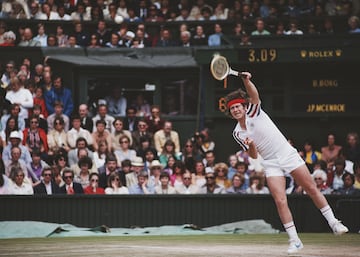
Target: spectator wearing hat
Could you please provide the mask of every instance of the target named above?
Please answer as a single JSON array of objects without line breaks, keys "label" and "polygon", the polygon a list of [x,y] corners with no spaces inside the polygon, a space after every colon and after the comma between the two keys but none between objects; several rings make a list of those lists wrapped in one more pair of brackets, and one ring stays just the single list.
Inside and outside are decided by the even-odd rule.
[{"label": "spectator wearing hat", "polygon": [[137,156],[132,160],[131,161],[132,169],[130,173],[126,174],[126,186],[129,188],[138,183],[138,174],[142,171],[144,171],[144,163],[142,158],[138,156]]},{"label": "spectator wearing hat", "polygon": [[5,163],[11,160],[12,159],[11,154],[11,149],[16,146],[17,147],[19,147],[21,151],[21,154],[20,159],[24,161],[26,163],[24,164],[31,163],[31,161],[32,161],[30,153],[27,148],[23,145],[21,143],[22,138],[21,137],[19,132],[17,131],[12,131],[10,134],[9,138],[9,142],[7,146],[3,149],[2,157],[4,162]]},{"label": "spectator wearing hat", "polygon": [[154,193],[154,189],[148,182],[148,174],[146,171],[142,171],[137,174],[137,183],[129,187],[129,193],[132,194],[142,194],[140,195],[147,194],[152,194]]},{"label": "spectator wearing hat", "polygon": [[67,132],[68,132],[69,128],[69,122],[70,124],[69,117],[64,113],[63,112],[64,108],[63,107],[63,103],[59,101],[55,101],[54,104],[54,109],[53,107],[54,112],[47,117],[48,129],[48,131],[52,130],[54,127],[54,122],[56,117],[61,117],[64,121],[64,131]]},{"label": "spectator wearing hat", "polygon": [[[161,181],[160,176],[163,171],[164,167],[158,160],[153,160],[150,164],[149,168],[150,174],[149,172],[150,176],[149,182],[153,187],[161,186]],[[170,177],[169,178],[170,180]]]},{"label": "spectator wearing hat", "polygon": [[160,185],[155,186],[155,194],[175,194],[177,193],[174,187],[169,184],[170,180],[170,177],[168,173],[166,172],[161,172],[160,177]]},{"label": "spectator wearing hat", "polygon": [[52,114],[56,112],[55,109],[55,102],[61,102],[63,106],[63,113],[68,117],[70,117],[73,111],[74,106],[73,103],[72,94],[70,89],[64,87],[63,84],[62,77],[55,75],[53,79],[53,84],[50,90],[45,92],[44,96],[45,98],[46,106],[49,114]]}]

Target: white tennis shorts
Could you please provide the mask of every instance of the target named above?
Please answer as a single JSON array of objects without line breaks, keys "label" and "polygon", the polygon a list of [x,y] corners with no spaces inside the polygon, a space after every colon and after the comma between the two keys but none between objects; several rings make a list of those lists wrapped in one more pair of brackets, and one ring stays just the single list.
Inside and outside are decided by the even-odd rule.
[{"label": "white tennis shorts", "polygon": [[289,174],[297,168],[305,164],[304,160],[301,157],[298,153],[296,149],[293,148],[285,153],[283,153],[276,158],[267,160],[263,160],[261,164],[264,168],[265,173],[266,177],[277,176],[283,176],[287,174]]}]

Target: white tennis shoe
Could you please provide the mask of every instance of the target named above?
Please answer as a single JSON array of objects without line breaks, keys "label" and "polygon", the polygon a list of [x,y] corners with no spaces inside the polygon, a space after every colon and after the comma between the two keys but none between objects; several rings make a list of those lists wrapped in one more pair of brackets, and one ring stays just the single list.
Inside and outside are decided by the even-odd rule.
[{"label": "white tennis shoe", "polygon": [[336,222],[331,225],[332,230],[335,235],[341,235],[347,233],[349,231],[347,227],[343,225],[341,221],[337,220]]},{"label": "white tennis shoe", "polygon": [[304,247],[302,242],[301,242],[299,238],[298,240],[289,240],[290,243],[287,251],[288,254],[293,254],[297,253]]}]

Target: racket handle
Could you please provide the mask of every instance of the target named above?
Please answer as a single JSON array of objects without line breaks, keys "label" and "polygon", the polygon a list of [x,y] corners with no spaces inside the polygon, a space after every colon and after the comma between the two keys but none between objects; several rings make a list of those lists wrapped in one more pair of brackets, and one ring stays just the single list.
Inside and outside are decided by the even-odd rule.
[{"label": "racket handle", "polygon": [[239,75],[241,74],[237,71],[233,70],[230,68],[228,75],[240,76]]}]

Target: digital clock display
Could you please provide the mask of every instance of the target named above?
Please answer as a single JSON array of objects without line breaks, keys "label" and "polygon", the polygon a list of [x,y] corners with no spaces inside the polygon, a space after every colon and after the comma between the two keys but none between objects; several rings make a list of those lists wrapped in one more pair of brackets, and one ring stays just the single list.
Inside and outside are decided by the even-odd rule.
[{"label": "digital clock display", "polygon": [[243,61],[247,61],[251,63],[267,63],[276,61],[278,57],[276,49],[271,49],[259,48],[257,49],[248,49],[247,51],[241,52],[239,58]]}]

